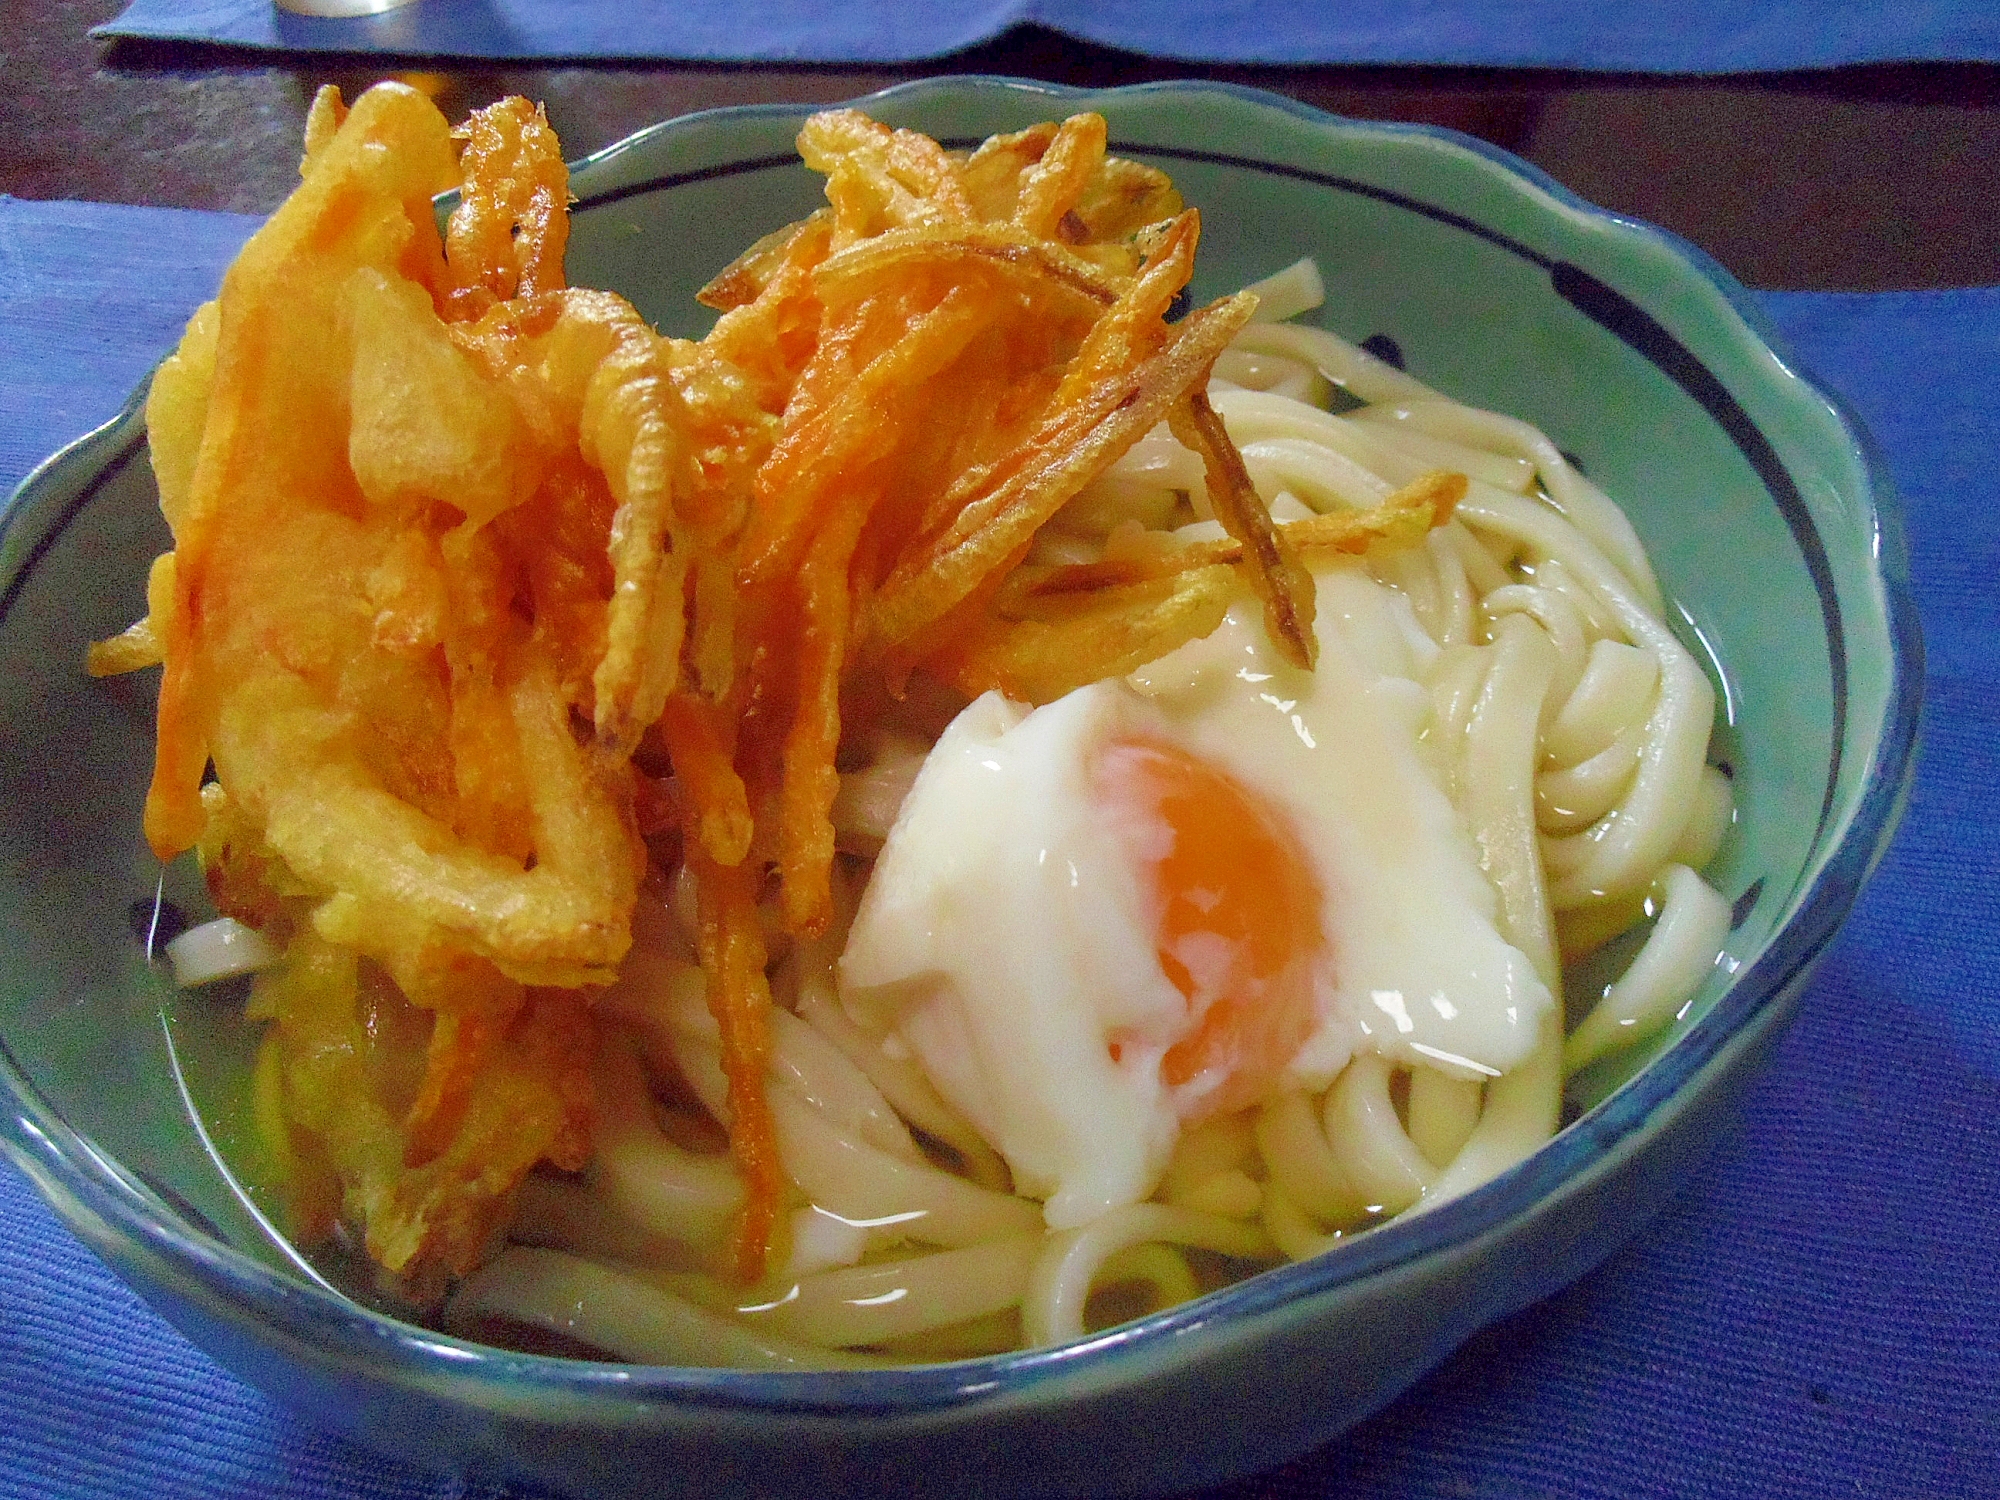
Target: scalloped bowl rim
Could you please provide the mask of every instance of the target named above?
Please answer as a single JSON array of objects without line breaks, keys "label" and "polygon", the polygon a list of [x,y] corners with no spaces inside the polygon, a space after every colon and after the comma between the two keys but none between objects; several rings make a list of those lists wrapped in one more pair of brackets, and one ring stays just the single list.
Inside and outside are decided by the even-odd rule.
[{"label": "scalloped bowl rim", "polygon": [[[1644,1138],[1660,1111],[1819,958],[1893,831],[1913,764],[1923,652],[1900,527],[1884,465],[1848,407],[1800,368],[1742,285],[1702,250],[1663,229],[1595,207],[1510,153],[1457,131],[1428,125],[1347,119],[1262,91],[1230,84],[1168,81],[1111,89],[1078,88],[1019,79],[969,75],[909,81],[854,101],[857,107],[961,91],[1002,90],[1057,99],[1216,94],[1289,116],[1306,127],[1425,142],[1470,154],[1571,221],[1611,227],[1624,242],[1668,257],[1719,297],[1736,319],[1735,340],[1766,363],[1791,402],[1822,405],[1843,431],[1867,478],[1893,677],[1861,796],[1818,857],[1820,865],[1762,955],[1738,974],[1707,1014],[1631,1080],[1527,1160],[1465,1196],[1374,1229],[1333,1254],[1276,1268],[1080,1342],[958,1362],[859,1372],[770,1372],[579,1361],[500,1350],[398,1321],[271,1269],[216,1239],[181,1227],[155,1195],[60,1119],[0,1040],[0,1079],[18,1107],[0,1118],[0,1144],[77,1231],[113,1263],[130,1267],[135,1251],[164,1263],[176,1294],[235,1313],[249,1308],[273,1333],[290,1334],[321,1354],[368,1354],[377,1375],[419,1376],[437,1360],[513,1405],[595,1392],[633,1402],[777,1415],[916,1416],[1023,1392],[1056,1376],[1093,1373],[1128,1352],[1178,1350],[1174,1364],[1196,1357],[1197,1329],[1246,1325],[1490,1235]],[[22,481],[0,515],[0,540],[18,523],[26,500],[77,466],[107,466],[143,437],[144,383],[115,418],[49,457]],[[608,169],[625,156],[698,124],[802,116],[814,106],[759,104],[701,111],[651,125],[578,161],[577,174]]]}]

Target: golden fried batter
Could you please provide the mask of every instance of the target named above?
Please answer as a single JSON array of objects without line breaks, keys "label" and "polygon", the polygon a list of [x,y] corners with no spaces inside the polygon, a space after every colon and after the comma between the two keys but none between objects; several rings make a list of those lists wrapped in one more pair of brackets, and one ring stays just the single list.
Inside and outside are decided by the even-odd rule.
[{"label": "golden fried batter", "polygon": [[[147,620],[92,653],[103,673],[164,661],[147,835],[162,859],[200,843],[216,904],[287,945],[251,1004],[269,1028],[256,1075],[259,1116],[307,1237],[346,1222],[405,1288],[423,1296],[480,1260],[531,1167],[582,1168],[591,1136],[592,989],[618,973],[648,858],[694,876],[696,948],[723,1041],[731,1146],[748,1189],[735,1244],[742,1275],[760,1271],[787,1187],[763,1093],[769,1007],[765,922],[808,937],[827,924],[844,703],[888,703],[914,675],[1037,699],[1137,665],[1210,628],[1245,586],[1263,598],[1274,634],[1300,660],[1311,654],[1311,584],[1202,397],[1212,362],[1253,310],[1247,293],[1168,321],[1191,276],[1200,223],[1158,171],[1107,156],[1104,120],[1090,114],[994,138],[967,155],[845,109],[812,117],[798,139],[830,207],[755,244],[701,294],[722,316],[700,342],[662,338],[618,295],[566,286],[568,173],[541,109],[504,99],[454,133],[421,94],[384,83],[346,108],[331,89],[313,103],[299,189],[250,242],[155,379],[147,410],[155,470],[176,547],[153,569]],[[1037,532],[1068,500],[1162,420],[1204,455],[1230,541],[1173,563],[1113,558],[1060,574],[1021,568]],[[1342,546],[1409,531],[1415,500],[1338,540]],[[461,192],[442,236],[431,200]]]}]

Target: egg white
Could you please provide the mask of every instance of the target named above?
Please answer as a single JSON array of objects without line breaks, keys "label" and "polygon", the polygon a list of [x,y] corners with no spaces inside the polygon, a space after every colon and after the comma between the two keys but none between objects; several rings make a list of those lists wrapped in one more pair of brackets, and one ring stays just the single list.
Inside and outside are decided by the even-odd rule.
[{"label": "egg white", "polygon": [[965,709],[930,752],[877,862],[841,962],[842,997],[859,1020],[909,1046],[941,1092],[1009,1162],[1019,1191],[1043,1200],[1051,1227],[1072,1227],[1153,1192],[1193,1099],[1161,1082],[1160,1057],[1194,1025],[1185,1000],[1160,967],[1147,890],[1133,864],[1133,832],[1091,792],[1096,754],[1117,739],[1171,744],[1223,771],[1264,802],[1308,854],[1322,894],[1323,959],[1314,972],[1315,1030],[1288,1067],[1297,1085],[1324,1088],[1360,1048],[1465,1076],[1497,1076],[1524,1059],[1553,1000],[1524,957],[1496,930],[1497,897],[1479,869],[1476,847],[1426,768],[1419,747],[1428,698],[1419,680],[1435,650],[1400,597],[1351,565],[1319,570],[1319,668],[1307,674],[1275,656],[1254,606],[1233,608],[1221,628],[1123,680],[1100,682],[1034,711],[990,693]]}]

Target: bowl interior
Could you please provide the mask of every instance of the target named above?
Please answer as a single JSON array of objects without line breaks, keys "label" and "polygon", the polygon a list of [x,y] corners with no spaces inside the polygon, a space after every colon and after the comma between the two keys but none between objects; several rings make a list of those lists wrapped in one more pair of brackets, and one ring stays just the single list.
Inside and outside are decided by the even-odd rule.
[{"label": "bowl interior", "polygon": [[[1114,149],[1164,167],[1205,215],[1197,297],[1216,296],[1310,254],[1325,272],[1330,302],[1310,319],[1353,339],[1387,341],[1413,373],[1455,397],[1535,422],[1628,510],[1652,556],[1684,638],[1716,676],[1723,713],[1716,746],[1734,773],[1738,820],[1710,877],[1737,906],[1727,959],[1671,1033],[1572,1082],[1572,1102],[1586,1109],[1626,1084],[1663,1048],[1704,1027],[1735,976],[1775,952],[1758,1004],[1826,935],[1787,931],[1830,863],[1848,896],[1887,828],[1881,778],[1900,779],[1913,708],[1913,663],[1878,541],[1879,484],[1839,413],[1763,344],[1745,307],[1664,236],[1606,218],[1485,149],[1432,130],[1343,123],[1243,91],[1170,85],[1092,95],[990,81],[957,80],[898,89],[870,104],[880,117],[960,143],[1086,107],[1108,116]],[[0,542],[0,723],[8,743],[0,764],[0,1034],[23,1087],[76,1130],[182,1223],[288,1276],[309,1275],[270,1230],[247,1118],[248,1029],[238,1020],[240,989],[175,993],[146,958],[144,921],[157,887],[192,918],[207,912],[188,860],[162,873],[145,849],[138,823],[150,763],[153,674],[96,683],[82,673],[83,648],[143,612],[146,564],[165,544],[137,416],[131,413],[24,485]],[[576,173],[571,281],[621,290],[667,332],[696,335],[710,320],[692,293],[755,237],[816,207],[821,188],[791,149],[802,109],[726,111],[661,126],[594,158]]]}]

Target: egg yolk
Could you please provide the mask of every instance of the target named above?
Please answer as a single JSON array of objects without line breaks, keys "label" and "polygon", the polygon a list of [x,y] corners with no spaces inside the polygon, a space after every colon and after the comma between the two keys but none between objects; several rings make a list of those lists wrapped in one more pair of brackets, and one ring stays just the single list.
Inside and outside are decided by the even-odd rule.
[{"label": "egg yolk", "polygon": [[1155,946],[1163,972],[1185,998],[1193,1026],[1164,1053],[1162,1079],[1174,1091],[1203,1080],[1186,1098],[1185,1113],[1196,1118],[1248,1106],[1267,1095],[1317,1024],[1314,973],[1326,951],[1320,927],[1321,889],[1297,837],[1263,800],[1225,773],[1175,747],[1151,742],[1114,742],[1101,752],[1095,769],[1098,792],[1117,810],[1122,827],[1140,832],[1131,842],[1156,914]]}]

